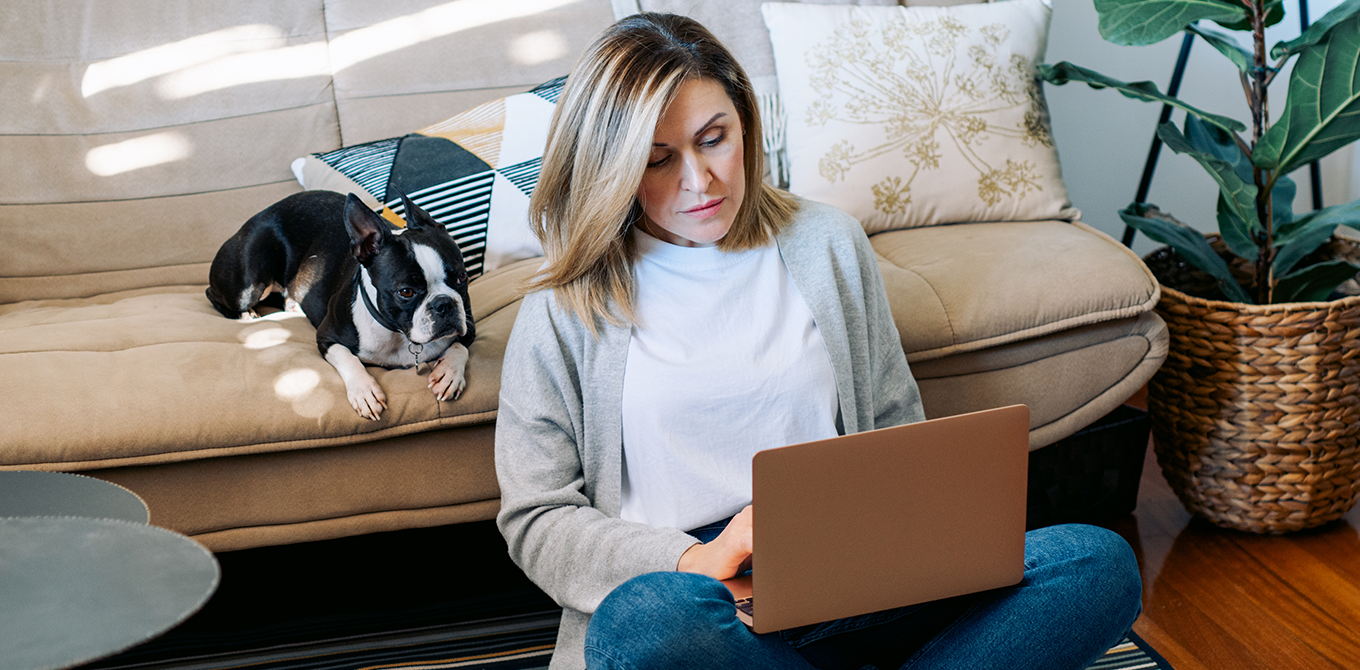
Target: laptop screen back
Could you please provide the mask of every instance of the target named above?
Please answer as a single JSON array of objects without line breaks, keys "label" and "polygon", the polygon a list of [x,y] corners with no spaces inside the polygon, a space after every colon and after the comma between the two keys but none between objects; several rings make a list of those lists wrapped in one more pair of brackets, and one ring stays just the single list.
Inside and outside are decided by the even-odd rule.
[{"label": "laptop screen back", "polygon": [[754,616],[755,632],[763,633],[1016,584],[1023,576],[1028,450],[1028,408],[1020,405],[878,430],[759,452],[753,463],[753,591],[759,602]]}]

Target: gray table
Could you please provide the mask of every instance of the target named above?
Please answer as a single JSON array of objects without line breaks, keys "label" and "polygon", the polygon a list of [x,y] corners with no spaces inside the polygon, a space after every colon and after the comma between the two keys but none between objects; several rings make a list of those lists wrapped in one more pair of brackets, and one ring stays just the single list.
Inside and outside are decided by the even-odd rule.
[{"label": "gray table", "polygon": [[27,471],[0,471],[0,517],[71,516],[94,518],[110,518],[142,523],[149,522],[148,508],[139,496],[127,489],[99,479],[70,473]]},{"label": "gray table", "polygon": [[[220,579],[219,565],[211,553],[188,537],[145,524],[146,508],[135,495],[95,479],[39,473],[0,472],[0,541],[0,670],[56,670],[103,658],[157,636],[198,611],[216,589]],[[120,516],[140,516],[140,520],[71,516],[74,512],[104,514],[106,510]],[[9,516],[13,511],[39,512],[35,515]]]}]

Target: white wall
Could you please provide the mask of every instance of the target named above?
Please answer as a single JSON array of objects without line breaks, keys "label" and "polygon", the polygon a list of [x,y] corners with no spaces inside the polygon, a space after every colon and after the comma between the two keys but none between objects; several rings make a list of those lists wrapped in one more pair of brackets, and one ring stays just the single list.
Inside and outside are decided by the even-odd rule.
[{"label": "white wall", "polygon": [[[1125,226],[1116,213],[1133,201],[1162,105],[1131,100],[1110,89],[1096,90],[1078,82],[1061,86],[1045,86],[1053,121],[1053,131],[1073,204],[1083,211],[1085,222],[1119,239]],[[1055,0],[1046,61],[1052,63],[1066,60],[1127,82],[1151,80],[1165,93],[1182,43],[1179,35],[1150,47],[1123,47],[1104,41],[1097,32],[1097,15],[1090,0]],[[1163,148],[1147,200],[1204,231],[1214,231],[1217,186],[1196,162]],[[1196,39],[1178,97],[1201,109],[1251,122],[1235,66],[1208,44]],[[1353,169],[1354,147],[1345,147],[1322,161],[1323,207],[1360,198],[1360,169]],[[1267,32],[1267,47],[1300,34],[1296,0],[1285,0],[1286,18]],[[1286,98],[1289,71],[1281,73],[1270,88],[1272,118],[1278,117]],[[1312,209],[1307,168],[1292,174],[1300,189],[1295,201],[1296,212]],[[1308,14],[1314,21],[1338,4],[1341,0],[1311,0]],[[1133,248],[1142,255],[1158,246],[1139,234]],[[1176,111],[1171,120],[1180,126],[1184,115]]]}]

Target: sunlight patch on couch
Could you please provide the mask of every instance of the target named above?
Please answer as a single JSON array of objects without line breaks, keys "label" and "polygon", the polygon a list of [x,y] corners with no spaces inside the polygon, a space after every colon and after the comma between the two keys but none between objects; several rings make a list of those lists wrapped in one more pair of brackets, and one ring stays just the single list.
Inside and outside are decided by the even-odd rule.
[{"label": "sunlight patch on couch", "polygon": [[88,170],[97,176],[108,177],[140,169],[183,160],[191,156],[194,148],[192,142],[182,133],[171,131],[152,134],[93,148],[86,155],[85,163]]}]

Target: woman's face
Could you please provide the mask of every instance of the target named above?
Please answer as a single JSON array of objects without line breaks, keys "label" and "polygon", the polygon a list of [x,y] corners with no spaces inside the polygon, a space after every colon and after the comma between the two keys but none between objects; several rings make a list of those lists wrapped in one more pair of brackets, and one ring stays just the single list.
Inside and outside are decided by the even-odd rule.
[{"label": "woman's face", "polygon": [[735,106],[720,83],[709,79],[691,79],[682,84],[677,94],[658,122],[650,156],[636,195],[645,214],[644,230],[658,239],[680,246],[713,246],[728,233],[744,197],[745,181],[742,134],[743,128]]}]

